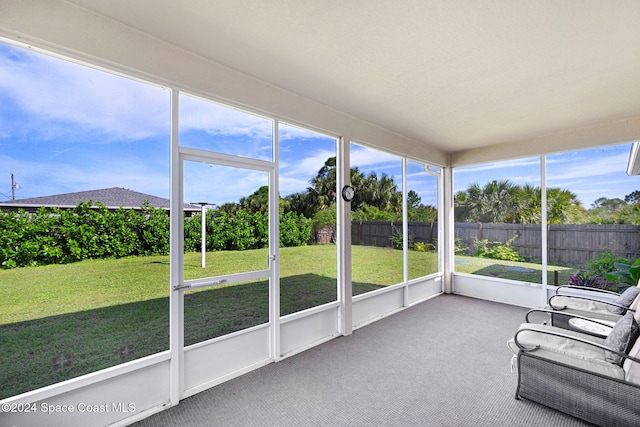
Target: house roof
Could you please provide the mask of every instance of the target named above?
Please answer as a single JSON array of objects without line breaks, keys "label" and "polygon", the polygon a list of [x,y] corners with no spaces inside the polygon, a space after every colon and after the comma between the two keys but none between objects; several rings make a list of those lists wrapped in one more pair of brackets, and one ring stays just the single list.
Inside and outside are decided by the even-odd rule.
[{"label": "house roof", "polygon": [[[71,208],[76,206],[81,202],[89,202],[87,201],[99,202],[111,209],[116,209],[120,207],[131,209],[139,209],[147,200],[151,206],[168,210],[170,209],[170,201],[167,199],[119,187],[113,187],[102,189],[85,191],[21,199],[0,203],[0,207],[20,207],[29,208],[45,206],[48,207]],[[185,204],[185,211],[200,211],[200,206]]]}]

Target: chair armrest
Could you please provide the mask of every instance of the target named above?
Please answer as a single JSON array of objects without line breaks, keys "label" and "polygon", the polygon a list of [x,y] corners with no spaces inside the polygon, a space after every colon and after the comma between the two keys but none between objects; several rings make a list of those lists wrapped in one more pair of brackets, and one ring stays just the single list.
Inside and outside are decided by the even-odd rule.
[{"label": "chair armrest", "polygon": [[546,313],[551,315],[554,314],[561,314],[568,317],[582,319],[609,327],[613,327],[612,323],[605,320],[590,317],[568,312],[561,312],[556,310],[544,309],[539,309],[535,308],[528,311],[525,315],[525,319],[526,323],[534,323],[529,318],[530,314],[535,313]]},{"label": "chair armrest", "polygon": [[523,352],[532,352],[539,349],[540,345],[531,346],[521,343],[518,339],[518,335],[524,332],[531,332],[554,336],[568,340],[583,343],[618,355],[624,359],[628,359],[633,362],[640,363],[640,359],[625,353],[614,350],[602,344],[583,338],[556,331],[534,329],[529,327],[521,327],[514,336],[514,342],[519,349]]},{"label": "chair armrest", "polygon": [[620,293],[612,291],[596,288],[586,286],[566,285],[558,286],[555,293],[559,295],[562,290],[567,289],[575,289],[587,291],[597,293],[601,293],[603,294],[619,296]]},{"label": "chair armrest", "polygon": [[569,308],[566,305],[562,306],[554,306],[552,302],[555,298],[560,297],[567,298],[571,298],[584,301],[591,301],[600,303],[608,306],[617,307],[623,310],[622,314],[626,314],[627,311],[631,311],[634,312],[635,310],[625,306],[612,302],[608,301],[604,301],[599,299],[573,295],[561,295],[555,294],[550,297],[548,301],[548,305],[553,309],[558,311],[563,310]]}]

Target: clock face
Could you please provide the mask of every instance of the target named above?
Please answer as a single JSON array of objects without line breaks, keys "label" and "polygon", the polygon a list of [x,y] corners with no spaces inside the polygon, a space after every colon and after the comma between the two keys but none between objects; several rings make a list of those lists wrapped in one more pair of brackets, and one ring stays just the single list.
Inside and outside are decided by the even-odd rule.
[{"label": "clock face", "polygon": [[345,187],[344,185],[342,192],[342,196],[344,200],[349,202],[352,201],[355,195],[355,190],[352,186],[347,185]]}]

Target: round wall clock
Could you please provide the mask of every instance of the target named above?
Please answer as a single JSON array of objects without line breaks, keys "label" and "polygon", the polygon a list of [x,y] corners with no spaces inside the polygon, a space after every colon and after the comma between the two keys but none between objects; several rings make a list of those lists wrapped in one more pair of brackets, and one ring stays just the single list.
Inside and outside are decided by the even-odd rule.
[{"label": "round wall clock", "polygon": [[342,190],[342,196],[345,201],[350,202],[352,201],[355,195],[355,190],[353,187],[349,185],[345,185]]}]

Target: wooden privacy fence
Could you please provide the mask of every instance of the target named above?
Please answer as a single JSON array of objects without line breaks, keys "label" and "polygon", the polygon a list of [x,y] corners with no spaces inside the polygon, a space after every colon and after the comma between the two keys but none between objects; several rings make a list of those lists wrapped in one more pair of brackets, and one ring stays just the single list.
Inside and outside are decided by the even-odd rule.
[{"label": "wooden privacy fence", "polygon": [[[629,258],[640,258],[640,226],[625,224],[547,224],[548,242],[548,262],[552,264],[578,266],[587,264],[598,252],[610,252],[618,256]],[[459,246],[468,247],[471,253],[475,250],[474,239],[504,242],[518,235],[511,246],[528,260],[541,260],[541,250],[542,234],[540,225],[530,224],[455,223],[455,236]],[[385,221],[352,221],[352,244],[389,247],[393,231],[402,233],[402,223],[393,223]],[[409,222],[409,233],[415,242],[435,243],[437,236],[437,223],[429,223]]]},{"label": "wooden privacy fence", "polygon": [[[610,252],[618,256],[633,258],[640,257],[640,226],[625,224],[552,224],[547,226],[548,240],[548,262],[552,264],[565,265],[583,265],[589,262],[598,252]],[[455,237],[461,239],[464,245],[473,250],[474,235],[478,240],[484,240],[505,242],[515,236],[519,236],[512,243],[512,247],[528,260],[541,260],[542,226],[533,224],[499,224],[455,223]]]},{"label": "wooden privacy fence", "polygon": [[[388,221],[352,221],[352,244],[357,245],[391,247],[391,237],[394,233],[402,235],[402,222],[397,222],[393,223]],[[417,242],[434,243],[437,238],[437,223],[413,222],[408,222],[409,234]]]}]

